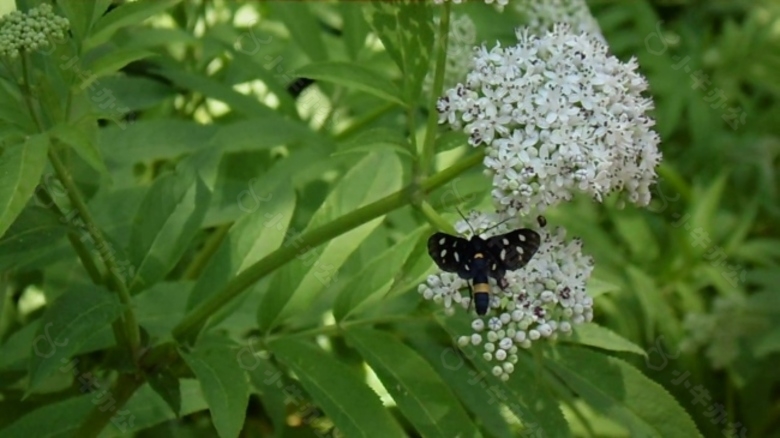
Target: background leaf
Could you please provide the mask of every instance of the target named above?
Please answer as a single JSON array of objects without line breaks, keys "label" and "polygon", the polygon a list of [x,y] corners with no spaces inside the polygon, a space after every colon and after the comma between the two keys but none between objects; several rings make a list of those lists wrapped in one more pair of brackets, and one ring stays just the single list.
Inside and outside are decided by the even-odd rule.
[{"label": "background leaf", "polygon": [[46,163],[46,155],[49,145],[48,137],[44,135],[35,135],[26,139],[22,144],[13,145],[0,149],[0,193],[0,236],[2,236],[22,210],[28,200],[32,195]]}]

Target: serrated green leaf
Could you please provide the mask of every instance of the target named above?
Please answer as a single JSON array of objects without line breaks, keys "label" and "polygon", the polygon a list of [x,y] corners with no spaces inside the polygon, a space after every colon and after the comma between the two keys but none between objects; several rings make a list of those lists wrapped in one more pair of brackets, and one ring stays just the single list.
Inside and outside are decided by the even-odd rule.
[{"label": "serrated green leaf", "polygon": [[116,31],[123,27],[141,23],[145,20],[162,12],[180,2],[182,0],[143,0],[134,2],[123,4],[100,17],[94,25],[88,38],[82,43],[85,51],[104,43],[109,40]]},{"label": "serrated green leaf", "polygon": [[344,62],[326,62],[328,63],[309,64],[295,71],[296,76],[335,83],[346,87],[363,91],[389,101],[404,106],[404,101],[399,97],[401,93],[399,89],[390,81],[384,78],[377,73],[356,64],[352,64]]},{"label": "serrated green leaf", "polygon": [[34,389],[45,379],[61,367],[65,361],[75,353],[97,333],[109,326],[120,316],[122,309],[116,295],[101,287],[89,286],[76,288],[60,295],[44,313],[32,344],[29,366],[30,380],[28,387],[28,393]]},{"label": "serrated green leaf", "polygon": [[566,336],[561,338],[562,341],[575,343],[613,351],[623,351],[637,354],[647,356],[646,352],[640,347],[605,327],[600,326],[594,323],[585,323],[583,324],[574,325],[573,333],[570,337]]},{"label": "serrated green leaf", "polygon": [[261,202],[257,210],[239,219],[230,229],[227,236],[198,279],[188,302],[188,309],[192,309],[209,297],[219,292],[228,282],[242,271],[263,258],[281,245],[295,208],[295,193],[288,184],[280,184],[272,193],[256,193]]},{"label": "serrated green leaf", "polygon": [[366,7],[365,12],[366,19],[381,40],[386,50],[400,68],[404,78],[404,87],[403,91],[404,101],[410,105],[414,105],[419,98],[425,76],[428,70],[430,60],[435,56],[433,48],[434,38],[433,22],[430,7],[423,2],[414,2],[410,3],[373,3]]},{"label": "serrated green leaf", "polygon": [[108,171],[97,143],[98,129],[96,120],[87,120],[77,125],[67,124],[60,124],[51,129],[49,133],[52,137],[73,148],[78,154],[82,158],[93,168],[104,175],[108,175]]},{"label": "serrated green leaf", "polygon": [[[12,269],[30,269],[37,266],[44,266],[59,259],[72,256],[72,248],[63,248],[67,228],[53,212],[40,206],[27,206],[17,217],[0,240],[0,271],[8,271]],[[63,245],[56,244],[63,241]]]},{"label": "serrated green leaf", "polygon": [[355,346],[380,379],[406,418],[414,425],[416,430],[424,436],[450,437],[455,436],[469,437],[480,436],[479,432],[470,419],[458,400],[429,364],[416,353],[393,336],[375,329],[347,329],[347,336],[351,344]]},{"label": "serrated green leaf", "polygon": [[[261,330],[266,331],[310,304],[315,295],[338,281],[338,270],[351,254],[360,244],[381,222],[383,218],[377,218],[329,241],[319,253],[304,254],[295,261],[278,271],[272,280],[270,292],[265,295],[258,314],[258,320]],[[331,191],[325,201],[313,216],[305,230],[312,230],[332,220],[400,189],[402,182],[402,169],[400,161],[395,154],[380,152],[369,155],[356,164]],[[280,281],[284,288],[273,288]]]},{"label": "serrated green leaf", "polygon": [[333,311],[336,320],[340,321],[356,313],[360,308],[377,300],[391,287],[393,280],[417,244],[423,231],[428,230],[427,225],[409,233],[405,238],[393,245],[368,263],[364,267],[344,288],[338,296],[334,304]]},{"label": "serrated green leaf", "polygon": [[0,236],[4,235],[6,231],[21,212],[34,191],[45,166],[49,142],[48,136],[39,134],[29,137],[21,144],[10,145],[0,150]]},{"label": "serrated green leaf", "polygon": [[222,346],[211,345],[198,348],[189,353],[180,350],[181,355],[197,378],[211,414],[213,423],[218,433],[221,438],[231,438],[238,437],[243,425],[249,398],[249,380],[245,371],[240,365],[237,359],[237,351],[226,344]]},{"label": "serrated green leaf", "polygon": [[632,436],[664,437],[664,438],[701,436],[691,418],[674,398],[661,386],[624,361],[579,347],[561,346],[556,347],[557,357],[546,360],[546,365],[594,409],[628,428]]},{"label": "serrated green leaf", "polygon": [[162,176],[154,182],[141,205],[133,224],[129,251],[132,265],[136,267],[136,275],[130,283],[130,291],[137,291],[150,286],[160,280],[172,269],[186,249],[192,238],[198,231],[208,206],[210,192],[201,179],[190,172],[180,172]]},{"label": "serrated green leaf", "polygon": [[300,341],[284,340],[269,343],[269,348],[278,359],[293,370],[299,378],[302,385],[343,434],[350,437],[380,438],[385,437],[403,437],[407,435],[383,406],[378,397],[352,370],[315,346]]},{"label": "serrated green leaf", "polygon": [[[113,74],[132,62],[156,55],[149,51],[141,49],[127,49],[121,48],[107,52],[101,56],[92,59],[90,63],[84,66],[91,74],[79,84],[75,84],[79,89],[83,90],[87,88],[100,78]],[[101,83],[98,87],[104,89],[108,89]]]}]

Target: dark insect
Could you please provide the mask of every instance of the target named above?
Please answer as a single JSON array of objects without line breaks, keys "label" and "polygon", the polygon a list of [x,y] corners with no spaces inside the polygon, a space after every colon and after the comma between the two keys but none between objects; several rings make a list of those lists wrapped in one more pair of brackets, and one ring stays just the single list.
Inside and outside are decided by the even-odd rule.
[{"label": "dark insect", "polygon": [[488,276],[494,278],[502,289],[508,286],[504,276],[506,271],[519,269],[526,265],[537,251],[540,244],[540,235],[531,229],[519,229],[484,240],[475,232],[470,240],[440,232],[432,235],[428,241],[428,253],[442,271],[457,273],[460,278],[473,281],[473,289],[469,283],[469,292],[478,315],[486,315],[490,302],[490,292]]}]

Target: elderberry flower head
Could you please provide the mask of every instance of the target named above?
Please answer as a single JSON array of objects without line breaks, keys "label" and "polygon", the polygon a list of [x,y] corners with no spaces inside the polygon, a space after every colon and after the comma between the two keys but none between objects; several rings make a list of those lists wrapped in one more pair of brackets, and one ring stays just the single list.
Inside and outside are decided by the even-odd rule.
[{"label": "elderberry flower head", "polygon": [[560,24],[539,38],[526,29],[517,30],[518,44],[510,47],[496,46],[489,50],[484,46],[477,50],[474,69],[469,73],[465,82],[447,91],[438,103],[439,121],[470,135],[469,144],[486,147],[485,171],[493,177],[493,199],[499,211],[516,214],[542,213],[549,207],[570,199],[577,192],[585,193],[599,201],[613,191],[637,205],[648,205],[651,196],[650,186],[656,179],[655,169],[662,157],[658,149],[659,136],[652,128],[656,122],[646,114],[653,106],[652,100],[641,95],[648,87],[647,80],[635,71],[638,65],[634,57],[625,64],[607,53],[609,48],[592,35],[573,33],[568,25]]},{"label": "elderberry flower head", "polygon": [[[455,16],[451,19],[448,34],[448,45],[447,49],[445,74],[443,82],[445,89],[455,86],[459,82],[465,79],[466,75],[473,66],[473,51],[476,44],[476,29],[472,20],[466,15]],[[432,58],[431,67],[428,74],[425,78],[423,86],[426,93],[431,93],[433,84],[433,75],[435,63],[435,59]],[[434,19],[436,28],[438,28],[439,22],[439,16]]]},{"label": "elderberry flower head", "polygon": [[603,43],[605,43],[600,27],[590,11],[585,0],[519,0],[513,2],[514,9],[528,18],[527,26],[532,34],[542,35],[553,28],[556,23],[568,23],[576,33],[584,32],[596,37]]},{"label": "elderberry flower head", "polygon": [[21,51],[34,51],[48,46],[50,38],[63,39],[70,22],[65,18],[55,15],[50,4],[42,3],[38,7],[30,9],[27,13],[15,11],[0,17],[0,57],[16,58]]},{"label": "elderberry flower head", "polygon": [[[515,271],[508,271],[505,276],[507,286],[502,290],[493,279],[489,279],[491,290],[491,305],[487,315],[475,318],[472,323],[473,334],[461,336],[458,340],[460,346],[484,344],[483,359],[490,361],[495,360],[497,364],[494,371],[503,379],[508,379],[516,362],[518,348],[529,348],[534,341],[546,338],[555,339],[559,333],[570,334],[574,325],[592,321],[593,315],[593,298],[586,293],[585,285],[593,269],[593,260],[581,252],[582,244],[579,239],[565,240],[565,231],[561,228],[552,231],[542,228],[537,230],[541,237],[541,244],[535,255],[525,267]],[[467,294],[467,282],[453,273],[443,272],[431,276],[417,288],[424,298],[443,305],[447,314],[453,314],[455,304],[468,309],[470,300]],[[455,224],[457,231],[470,239],[469,224],[479,233],[501,222],[505,215],[471,213],[468,222],[462,221]],[[479,236],[485,238],[504,233],[520,226],[516,221],[498,226]]]}]

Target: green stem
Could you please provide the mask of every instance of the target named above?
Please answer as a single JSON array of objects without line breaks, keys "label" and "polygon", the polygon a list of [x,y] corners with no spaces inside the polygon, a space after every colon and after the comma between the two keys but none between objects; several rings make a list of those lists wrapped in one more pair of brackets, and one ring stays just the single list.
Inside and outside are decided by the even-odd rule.
[{"label": "green stem", "polygon": [[188,280],[192,280],[197,279],[203,269],[220,246],[233,224],[232,223],[228,223],[219,226],[208,238],[204,246],[184,272],[183,279]]},{"label": "green stem", "polygon": [[349,137],[362,128],[376,120],[387,113],[399,105],[396,103],[388,103],[377,108],[360,119],[334,136],[334,140],[339,141]]},{"label": "green stem", "polygon": [[[123,320],[124,326],[124,333],[129,343],[128,348],[133,358],[136,359],[140,346],[140,333],[132,306],[130,294],[124,281],[119,274],[119,269],[104,237],[91,214],[74,181],[54,150],[50,147],[48,155],[56,174],[62,183],[71,202],[78,212],[84,222],[88,232],[94,241],[100,256],[105,264],[107,273],[117,292],[122,303],[125,307]],[[117,343],[121,343],[122,339],[117,339]]]},{"label": "green stem", "polygon": [[[224,289],[214,295],[191,312],[173,329],[173,337],[179,340],[194,338],[208,318],[245,290],[271,272],[300,255],[300,248],[293,246],[285,246],[278,249],[245,270],[226,285]],[[327,224],[303,234],[300,238],[302,248],[314,248],[365,223],[382,216],[409,203],[410,189],[407,187],[339,218]],[[418,188],[424,193],[428,193],[445,184],[470,168],[481,163],[485,155],[478,153],[463,160],[422,182]]]},{"label": "green stem", "polygon": [[31,99],[32,95],[30,87],[29,74],[29,70],[27,64],[27,53],[23,51],[20,56],[22,69],[22,84],[23,92],[22,90],[23,99],[34,122],[41,132],[45,131],[43,124],[33,106]]},{"label": "green stem", "polygon": [[458,234],[454,227],[450,222],[446,220],[434,210],[432,206],[423,200],[420,204],[416,204],[415,207],[425,216],[429,223],[435,227],[435,228],[447,233],[454,235],[458,235]]},{"label": "green stem", "polygon": [[438,113],[436,109],[438,98],[442,90],[446,66],[450,13],[450,6],[449,2],[444,2],[440,22],[438,38],[437,58],[434,75],[434,80],[430,98],[431,98],[428,108],[428,117],[420,164],[421,170],[427,175],[432,163],[435,151],[435,142],[438,120]]},{"label": "green stem", "polygon": [[[111,390],[111,395],[116,404],[114,405],[115,409],[102,409],[96,405],[90,412],[79,428],[72,436],[88,438],[97,437],[103,429],[107,426],[111,419],[125,404],[137,389],[144,383],[143,379],[138,378],[133,375],[121,374]],[[122,418],[124,422],[131,425],[129,417]]]},{"label": "green stem", "polygon": [[346,328],[359,326],[409,321],[413,320],[417,321],[423,319],[430,319],[430,316],[420,316],[418,317],[406,315],[392,315],[382,317],[362,319],[358,320],[346,321],[340,323],[323,326],[292,333],[285,333],[270,335],[265,338],[265,342],[269,343],[281,339],[285,339],[314,336],[325,334],[337,333]]}]

